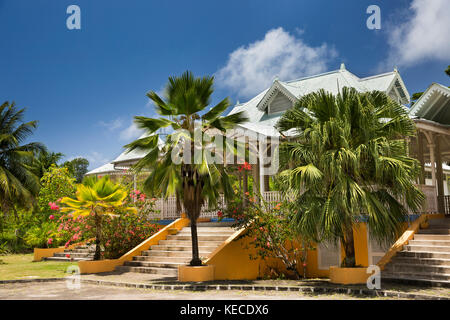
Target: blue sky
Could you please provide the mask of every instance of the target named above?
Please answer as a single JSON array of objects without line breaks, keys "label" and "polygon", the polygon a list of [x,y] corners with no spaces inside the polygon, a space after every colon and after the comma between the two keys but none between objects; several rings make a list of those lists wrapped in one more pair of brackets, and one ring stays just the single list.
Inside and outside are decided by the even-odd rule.
[{"label": "blue sky", "polygon": [[[164,1],[136,0],[96,1],[88,0],[0,0],[0,101],[15,101],[18,106],[27,108],[26,120],[40,120],[32,140],[44,142],[50,150],[64,153],[68,159],[78,156],[86,157],[91,163],[91,169],[113,159],[120,154],[123,145],[133,140],[138,133],[131,123],[135,115],[154,115],[153,108],[145,94],[150,90],[162,91],[169,75],[177,75],[188,69],[199,75],[217,75],[214,103],[228,96],[233,102],[244,101],[260,91],[277,76],[282,80],[290,80],[315,73],[337,69],[343,61],[348,70],[361,77],[389,71],[397,66],[410,93],[422,91],[434,81],[449,85],[450,79],[442,72],[450,62],[450,50],[448,38],[450,31],[449,6],[447,0],[346,1],[290,0]],[[76,3],[81,9],[81,30],[68,30],[66,26],[66,7]],[[369,30],[366,26],[366,7],[376,3],[381,9],[381,30]]]}]

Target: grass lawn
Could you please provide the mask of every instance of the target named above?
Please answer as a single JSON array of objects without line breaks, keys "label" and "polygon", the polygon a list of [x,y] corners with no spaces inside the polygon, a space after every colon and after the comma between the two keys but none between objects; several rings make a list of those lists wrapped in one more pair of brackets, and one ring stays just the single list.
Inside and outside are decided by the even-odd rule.
[{"label": "grass lawn", "polygon": [[36,262],[32,262],[33,258],[33,253],[28,254],[17,254],[0,256],[0,280],[32,279],[35,278],[61,278],[66,276],[66,270],[68,266],[75,263],[47,261]]}]

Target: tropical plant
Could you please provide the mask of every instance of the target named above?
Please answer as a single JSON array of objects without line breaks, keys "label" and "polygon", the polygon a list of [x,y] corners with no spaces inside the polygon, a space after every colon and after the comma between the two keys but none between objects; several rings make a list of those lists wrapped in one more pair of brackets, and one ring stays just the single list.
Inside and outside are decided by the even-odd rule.
[{"label": "tropical plant", "polygon": [[57,153],[49,151],[46,149],[40,151],[36,154],[34,164],[33,164],[35,168],[35,172],[38,177],[42,178],[46,172],[50,169],[51,166],[57,166],[59,161],[65,156],[61,153]]},{"label": "tropical plant", "polygon": [[292,221],[299,233],[319,242],[323,240],[341,240],[345,251],[344,266],[351,267],[355,266],[355,252],[353,234],[353,228],[362,215],[366,216],[368,225],[373,236],[381,242],[396,239],[409,208],[414,211],[419,209],[424,199],[422,192],[413,184],[419,173],[418,161],[408,156],[407,145],[404,139],[415,134],[414,122],[409,118],[406,110],[399,104],[391,99],[384,93],[376,91],[365,93],[359,93],[354,89],[344,88],[340,94],[334,95],[323,90],[303,96],[293,107],[284,114],[276,125],[282,134],[289,131],[292,135],[282,145],[280,158],[285,159],[285,169],[280,176],[285,178],[287,189],[296,192],[296,199],[292,204],[291,210],[296,213]]},{"label": "tropical plant", "polygon": [[49,169],[46,171],[41,179],[41,187],[39,191],[38,198],[38,206],[40,214],[47,214],[46,218],[50,213],[54,213],[49,204],[50,203],[55,203],[60,199],[64,197],[71,197],[75,196],[76,188],[75,179],[70,176],[67,168],[63,167],[59,168],[52,164]]},{"label": "tropical plant", "polygon": [[[170,77],[165,92],[165,101],[153,91],[146,95],[154,102],[156,111],[164,117],[159,118],[135,117],[135,122],[139,128],[144,130],[148,135],[125,146],[130,151],[137,149],[148,153],[133,167],[138,172],[145,168],[152,171],[144,183],[144,192],[154,195],[162,192],[163,197],[175,194],[183,204],[191,224],[192,246],[192,259],[189,265],[198,266],[202,264],[198,251],[197,220],[206,201],[211,208],[216,206],[221,191],[226,198],[233,194],[226,166],[213,163],[204,151],[209,143],[215,142],[215,137],[210,133],[214,130],[222,134],[228,129],[246,120],[240,112],[226,116],[221,115],[230,105],[228,98],[223,100],[202,115],[210,103],[214,78],[207,76],[200,78],[195,78],[192,73],[187,71],[180,77]],[[167,136],[162,147],[157,145],[160,140],[158,130],[171,126],[175,131]],[[183,161],[193,155],[201,155],[193,161]],[[200,141],[194,142],[194,135],[201,136]],[[176,155],[180,155],[184,159],[179,159]],[[172,158],[173,153],[176,159]],[[215,156],[215,152],[210,153]]]},{"label": "tropical plant", "polygon": [[[261,196],[258,198],[247,195],[243,195],[246,199],[246,207],[240,207],[232,206],[230,215],[235,218],[237,222],[232,227],[238,229],[245,228],[246,232],[240,237],[250,239],[245,248],[254,248],[253,254],[250,250],[249,258],[253,260],[260,258],[265,260],[268,266],[273,262],[272,272],[276,272],[279,275],[285,273],[277,266],[280,261],[288,273],[288,277],[298,279],[302,276],[299,272],[299,265],[306,261],[306,251],[312,247],[306,239],[300,240],[297,232],[291,225],[291,219],[292,213],[288,200],[276,203],[265,201]],[[238,193],[237,200],[238,204],[242,197]]]},{"label": "tropical plant", "polygon": [[118,258],[141,243],[143,241],[151,236],[161,229],[160,227],[152,222],[146,212],[139,211],[135,214],[126,212],[113,216],[109,216],[105,217],[102,238],[106,240],[104,244],[104,257],[108,259],[113,259]]},{"label": "tropical plant", "polygon": [[0,208],[5,214],[12,210],[17,218],[16,207],[30,207],[39,190],[39,179],[28,164],[32,161],[35,152],[44,150],[43,144],[32,142],[21,145],[37,126],[37,121],[23,122],[25,109],[18,110],[14,103],[5,102],[0,107]]},{"label": "tropical plant", "polygon": [[[60,208],[62,212],[71,212],[73,217],[93,215],[95,222],[96,250],[95,251],[94,260],[98,260],[101,258],[102,222],[102,217],[105,215],[110,215],[114,214],[114,209],[123,206],[123,200],[127,197],[127,193],[120,184],[115,184],[106,176],[100,179],[94,176],[83,179],[83,184],[78,184],[75,198],[65,197],[60,201],[66,206]],[[132,207],[128,207],[124,209],[131,212],[135,212],[135,208]]]}]

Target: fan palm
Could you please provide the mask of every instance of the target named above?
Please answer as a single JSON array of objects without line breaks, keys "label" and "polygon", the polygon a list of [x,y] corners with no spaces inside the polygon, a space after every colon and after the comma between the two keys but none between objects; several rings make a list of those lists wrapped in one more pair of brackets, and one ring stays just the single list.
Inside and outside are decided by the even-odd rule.
[{"label": "fan palm", "polygon": [[[198,253],[197,220],[200,215],[202,206],[207,202],[211,208],[217,205],[219,193],[223,193],[226,199],[232,196],[232,190],[226,166],[215,163],[203,152],[209,145],[207,141],[216,142],[212,135],[213,131],[223,134],[227,129],[247,120],[241,113],[225,116],[221,115],[230,105],[228,98],[224,99],[204,114],[200,115],[210,103],[210,98],[213,91],[213,77],[195,78],[191,72],[186,72],[180,77],[170,77],[165,93],[165,101],[154,92],[146,94],[154,102],[157,112],[164,117],[159,118],[135,117],[135,122],[139,128],[144,129],[149,136],[137,140],[125,146],[129,151],[139,149],[148,153],[133,168],[138,171],[144,168],[153,170],[144,183],[144,191],[153,194],[161,192],[164,197],[175,194],[179,196],[191,224],[192,248],[192,259],[189,265],[198,266],[202,264]],[[163,148],[158,148],[159,135],[158,130],[166,127],[170,127],[176,131],[166,136]],[[178,161],[173,158],[172,154],[185,156],[189,154],[195,157],[195,161]],[[194,141],[194,135],[200,135],[205,138],[200,142]],[[180,145],[184,145],[185,149],[180,151]]]},{"label": "fan palm", "polygon": [[[84,183],[77,186],[76,199],[65,197],[61,199],[61,203],[66,205],[60,209],[63,212],[71,212],[75,218],[81,215],[81,216],[94,215],[96,234],[96,248],[94,258],[94,260],[99,260],[101,255],[100,245],[102,240],[101,238],[102,226],[102,215],[114,215],[114,209],[123,205],[123,200],[127,197],[127,192],[120,184],[116,184],[110,181],[109,177],[106,176],[100,179],[96,177],[88,177],[82,182]],[[129,207],[127,211],[135,211],[135,208]]]},{"label": "fan palm", "polygon": [[44,150],[44,146],[39,143],[33,143],[22,144],[23,141],[30,135],[37,126],[37,121],[23,122],[25,109],[18,110],[14,103],[5,102],[0,107],[0,207],[4,213],[8,212],[11,208],[16,214],[16,206],[21,207],[29,206],[32,202],[34,197],[39,192],[39,177],[33,171],[29,165],[33,160],[34,153]]},{"label": "fan palm", "polygon": [[381,243],[396,238],[409,209],[418,211],[424,199],[423,193],[412,183],[419,173],[419,167],[416,160],[408,156],[404,138],[415,134],[415,127],[404,108],[384,93],[376,91],[365,93],[359,93],[354,89],[344,88],[341,93],[335,96],[322,90],[302,97],[293,107],[284,114],[277,124],[278,129],[283,133],[289,132],[292,136],[282,144],[281,158],[289,159],[286,170],[280,174],[287,181],[288,189],[296,191],[296,201],[292,204],[296,214],[292,222],[298,229],[299,233],[318,242],[324,240],[332,241],[341,240],[345,251],[344,266],[350,267],[355,266],[355,253],[353,235],[353,228],[363,215],[366,219],[373,237]]}]

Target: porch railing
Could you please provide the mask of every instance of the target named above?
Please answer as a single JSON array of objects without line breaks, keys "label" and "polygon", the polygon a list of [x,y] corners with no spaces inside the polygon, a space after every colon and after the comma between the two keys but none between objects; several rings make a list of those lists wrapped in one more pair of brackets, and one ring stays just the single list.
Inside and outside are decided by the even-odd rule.
[{"label": "porch railing", "polygon": [[[177,210],[176,197],[170,197],[166,199],[157,199],[155,205],[156,213],[151,214],[151,218],[158,219],[166,219],[170,220],[179,218],[182,213]],[[426,213],[437,213],[438,209],[436,193],[436,190],[434,186],[423,185],[419,185],[419,187],[425,195],[426,199],[424,206],[419,212],[409,212],[409,214]],[[281,192],[275,191],[262,192],[264,200],[268,203],[269,208],[275,206],[277,202],[282,200]],[[212,210],[208,208],[207,202],[202,208],[200,218],[212,218],[217,217],[217,210]],[[450,214],[450,196],[445,196],[445,213]],[[224,208],[226,205],[222,195],[219,201],[219,207]]]}]

